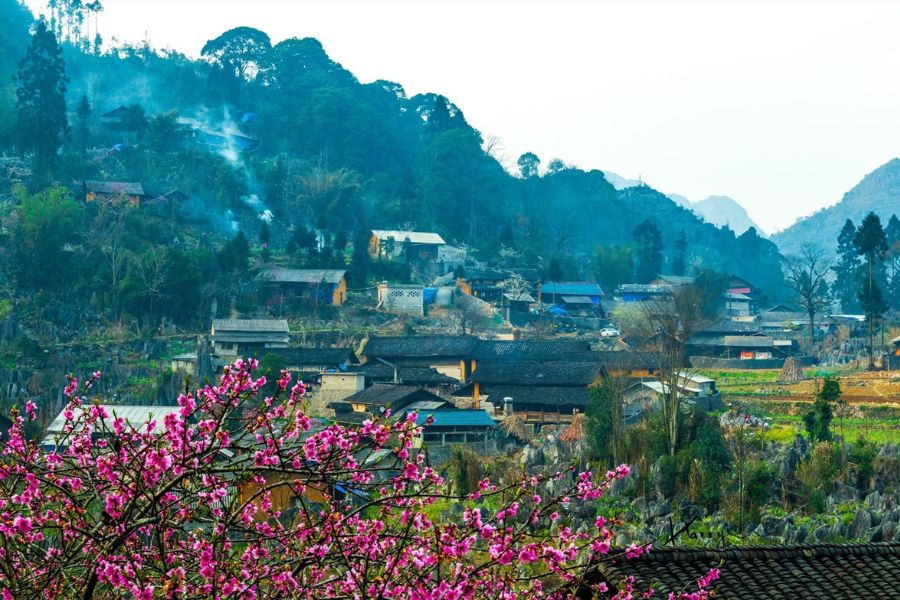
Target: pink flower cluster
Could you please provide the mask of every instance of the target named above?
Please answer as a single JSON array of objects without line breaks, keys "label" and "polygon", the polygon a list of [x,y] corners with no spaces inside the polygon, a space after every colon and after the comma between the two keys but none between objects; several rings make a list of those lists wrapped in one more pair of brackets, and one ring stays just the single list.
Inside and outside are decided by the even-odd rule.
[{"label": "pink flower cluster", "polygon": [[[445,599],[567,598],[595,559],[610,553],[614,534],[605,518],[597,518],[591,526],[573,527],[570,510],[590,504],[629,472],[625,465],[598,477],[589,471],[548,474],[500,484],[485,479],[473,494],[456,495],[416,444],[420,432],[414,412],[401,419],[378,418],[352,429],[311,419],[303,410],[304,384],[281,372],[273,396],[261,397],[266,377],[253,378],[256,360],[239,360],[223,371],[219,382],[178,398],[180,411],[166,415],[160,432],[155,423],[129,423],[90,401],[88,394],[100,373],[81,386],[70,376],[67,387],[66,427],[50,450],[24,438],[24,417],[14,412],[14,424],[0,454],[0,594],[4,598],[235,598],[380,598]],[[697,582],[699,590],[678,598],[705,599],[717,571]],[[616,598],[634,598],[633,581],[619,584]],[[630,558],[649,551],[649,547],[633,546],[623,551]],[[36,407],[29,402],[24,413],[35,420]],[[597,594],[609,592],[605,583],[595,585]],[[560,493],[547,494],[549,479]]]}]

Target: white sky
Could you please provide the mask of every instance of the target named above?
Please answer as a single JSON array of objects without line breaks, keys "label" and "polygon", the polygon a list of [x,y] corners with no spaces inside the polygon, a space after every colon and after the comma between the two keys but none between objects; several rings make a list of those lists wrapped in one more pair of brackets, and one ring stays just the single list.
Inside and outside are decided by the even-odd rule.
[{"label": "white sky", "polygon": [[365,82],[383,78],[401,83],[410,95],[428,91],[446,94],[483,134],[499,137],[510,161],[530,149],[546,162],[555,156],[583,168],[607,169],[627,177],[640,177],[661,191],[679,193],[695,201],[712,194],[729,195],[741,202],[764,230],[771,232],[838,200],[867,173],[900,153],[900,2],[629,2],[497,1],[205,0],[105,0],[99,26],[104,39],[134,42],[147,38],[155,47],[171,47],[195,57],[206,40],[234,26],[247,25],[266,31],[274,42],[291,36],[319,38],[330,56]]}]

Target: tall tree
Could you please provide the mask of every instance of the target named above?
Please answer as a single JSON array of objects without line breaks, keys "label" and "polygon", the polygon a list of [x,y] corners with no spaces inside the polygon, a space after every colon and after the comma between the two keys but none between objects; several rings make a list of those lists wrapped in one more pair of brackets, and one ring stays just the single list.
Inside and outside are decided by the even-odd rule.
[{"label": "tall tree", "polygon": [[529,179],[538,176],[541,161],[539,157],[532,152],[526,152],[519,157],[517,163],[521,177],[524,179]]},{"label": "tall tree", "polygon": [[597,281],[611,294],[620,285],[631,281],[634,267],[631,248],[627,246],[601,246],[597,248],[594,270]]},{"label": "tall tree", "polygon": [[710,285],[698,285],[696,282],[673,289],[672,298],[641,303],[644,318],[655,335],[647,349],[654,356],[663,388],[662,411],[665,425],[666,443],[670,455],[674,456],[678,449],[683,399],[681,391],[687,365],[686,347],[689,339],[709,322],[709,307],[721,293],[715,293],[715,287]]},{"label": "tall tree", "polygon": [[57,41],[44,20],[39,20],[26,54],[19,64],[16,94],[21,150],[34,152],[34,172],[39,182],[47,181],[57,161],[57,153],[69,131],[66,109],[65,96],[68,80],[65,74],[65,67]]},{"label": "tall tree", "polygon": [[840,304],[842,312],[854,312],[859,309],[857,277],[861,262],[853,241],[856,234],[856,228],[852,220],[847,219],[839,235],[837,252],[838,256],[837,264],[833,268],[835,279],[832,285],[833,294]]},{"label": "tall tree", "polygon": [[885,285],[890,306],[895,310],[900,309],[900,220],[896,215],[892,215],[885,229],[885,234],[888,246],[888,250],[885,262]]},{"label": "tall tree", "polygon": [[218,66],[231,77],[238,81],[251,81],[259,76],[268,73],[272,66],[272,46],[268,35],[262,31],[249,27],[238,27],[227,31],[206,43],[201,50],[201,55],[212,63]]},{"label": "tall tree", "polygon": [[865,218],[853,238],[853,242],[858,254],[866,258],[866,276],[860,281],[859,300],[866,316],[868,335],[869,370],[874,369],[873,347],[874,343],[874,325],[876,320],[880,318],[886,309],[882,295],[875,279],[875,272],[876,262],[882,259],[887,251],[887,242],[885,234],[878,216],[870,212]]},{"label": "tall tree", "polygon": [[831,268],[825,253],[821,248],[807,244],[802,247],[799,255],[790,256],[785,259],[785,276],[787,281],[794,293],[798,304],[803,307],[807,314],[809,321],[809,337],[810,349],[815,345],[815,317],[830,306],[830,297],[827,276]]},{"label": "tall tree", "polygon": [[663,246],[662,235],[658,227],[649,219],[645,219],[633,230],[633,236],[636,246],[637,263],[635,275],[638,283],[645,283],[651,280],[661,273],[662,267],[662,254]]},{"label": "tall tree", "polygon": [[687,250],[688,244],[685,230],[683,228],[680,232],[678,237],[675,242],[675,252],[672,263],[672,271],[674,275],[683,276],[686,270],[686,266]]},{"label": "tall tree", "polygon": [[86,94],[83,94],[76,110],[76,115],[78,119],[78,127],[77,131],[78,143],[82,155],[85,155],[88,141],[89,131],[89,119],[92,113],[92,108],[89,102]]}]

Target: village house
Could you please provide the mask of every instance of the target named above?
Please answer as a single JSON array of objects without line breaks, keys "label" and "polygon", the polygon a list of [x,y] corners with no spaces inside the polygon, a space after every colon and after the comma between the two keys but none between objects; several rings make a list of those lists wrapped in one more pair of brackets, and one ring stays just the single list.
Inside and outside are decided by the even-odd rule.
[{"label": "village house", "polygon": [[198,144],[216,150],[223,150],[248,151],[257,148],[259,144],[258,140],[244,133],[235,127],[230,125],[222,128],[212,128],[196,119],[185,117],[177,117],[177,123],[188,131],[186,136]]},{"label": "village house", "polygon": [[413,258],[437,261],[439,248],[447,244],[439,234],[431,232],[402,231],[396,230],[372,230],[369,245],[370,255],[375,258],[395,259],[403,256],[404,247],[407,243]]},{"label": "village house", "polygon": [[556,362],[512,361],[489,362],[478,365],[469,378],[469,383],[455,392],[456,396],[469,396],[475,408],[480,408],[481,401],[489,401],[493,406],[495,414],[503,412],[504,403],[511,404],[511,412],[521,418],[524,422],[536,425],[567,423],[576,414],[584,411],[589,401],[588,387],[600,381],[604,373],[603,366],[597,362],[577,362],[565,360]]},{"label": "village house", "polygon": [[124,200],[129,206],[137,207],[146,196],[142,184],[137,182],[97,181],[91,180],[87,180],[82,183],[82,191],[85,202],[107,202],[116,204]]},{"label": "village house", "polygon": [[271,354],[280,358],[285,363],[285,367],[289,372],[299,373],[309,376],[317,376],[321,373],[330,370],[345,371],[360,362],[351,348],[311,347],[290,347],[288,348],[275,348],[268,350],[265,354]]},{"label": "village house", "polygon": [[598,316],[602,317],[604,313],[601,302],[604,292],[598,284],[591,282],[546,282],[538,285],[538,301],[541,305],[548,304],[555,305],[565,311],[566,314],[582,316]]},{"label": "village house", "polygon": [[119,129],[126,122],[130,112],[129,108],[123,105],[119,106],[102,114],[99,117],[99,122],[111,129]]},{"label": "village house", "polygon": [[380,383],[376,383],[346,398],[342,401],[351,405],[354,411],[375,414],[380,414],[389,408],[394,416],[409,410],[433,410],[452,405],[449,401],[421,387],[415,386]]},{"label": "village house", "polygon": [[695,278],[691,276],[665,275],[658,275],[657,277],[649,282],[649,285],[669,286],[671,288],[676,288],[691,284],[694,282]]},{"label": "village house", "polygon": [[288,348],[290,339],[289,330],[287,319],[214,319],[211,328],[211,338],[214,356],[231,358],[263,353],[269,349]]},{"label": "village house", "polygon": [[257,279],[262,297],[270,301],[277,296],[304,297],[320,303],[336,306],[342,306],[347,300],[346,270],[334,269],[295,269],[278,268],[262,270],[258,275]]},{"label": "village house", "polygon": [[669,298],[672,294],[672,286],[669,284],[622,284],[616,288],[616,296],[622,303],[633,303],[664,299]]},{"label": "village house", "polygon": [[430,367],[447,376],[460,380],[465,376],[467,361],[479,340],[475,336],[461,335],[446,335],[442,336],[417,336],[369,337],[360,352],[360,357],[366,364],[379,360],[402,367]]},{"label": "village house", "polygon": [[535,290],[540,279],[539,272],[535,269],[524,268],[520,269],[504,269],[473,267],[466,267],[463,275],[457,278],[457,285],[462,293],[474,296],[484,301],[496,303],[501,301],[505,291],[501,284],[516,275],[522,278],[530,287],[528,293]]},{"label": "village house", "polygon": [[[642,380],[634,383],[625,390],[624,397],[623,422],[627,425],[632,425],[642,420],[651,412],[660,410],[663,397],[667,394],[669,389],[668,385],[657,380]],[[679,376],[678,395],[682,400],[685,406],[705,411],[716,410],[723,408],[721,396],[715,386],[715,380],[698,374],[683,371]]]},{"label": "village house", "polygon": [[[484,410],[454,409],[456,410],[422,410],[418,411],[416,423],[423,428],[421,438],[424,443],[436,446],[447,446],[459,444],[487,443],[493,436],[498,423]],[[427,424],[430,418],[432,423]]]},{"label": "village house", "polygon": [[700,356],[730,359],[753,360],[765,360],[785,357],[795,354],[799,348],[797,341],[791,338],[777,338],[764,334],[760,329],[758,324],[726,320],[718,322],[693,335],[688,342],[686,349],[689,357]]},{"label": "village house", "polygon": [[375,383],[391,383],[417,386],[439,395],[448,393],[459,385],[459,380],[441,373],[434,368],[410,366],[402,367],[387,364],[380,361],[376,361],[349,367],[349,371],[362,374],[365,379],[365,385],[369,386]]},{"label": "village house", "polygon": [[462,381],[466,381],[466,377],[477,369],[478,365],[490,362],[516,362],[527,361],[540,362],[563,361],[591,361],[590,350],[590,343],[584,340],[557,338],[553,339],[504,340],[477,340],[468,357]]},{"label": "village house", "polygon": [[750,317],[758,314],[758,307],[755,301],[750,296],[740,293],[727,292],[723,294],[725,315],[731,318]]}]

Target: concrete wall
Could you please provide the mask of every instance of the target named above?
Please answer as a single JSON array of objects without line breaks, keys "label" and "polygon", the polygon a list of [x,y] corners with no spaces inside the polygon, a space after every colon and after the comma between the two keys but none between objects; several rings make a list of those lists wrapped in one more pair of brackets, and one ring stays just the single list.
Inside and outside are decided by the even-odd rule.
[{"label": "concrete wall", "polygon": [[385,283],[378,286],[378,301],[381,308],[385,311],[400,314],[406,314],[418,316],[424,316],[424,295],[422,286],[398,284],[389,284]]}]

